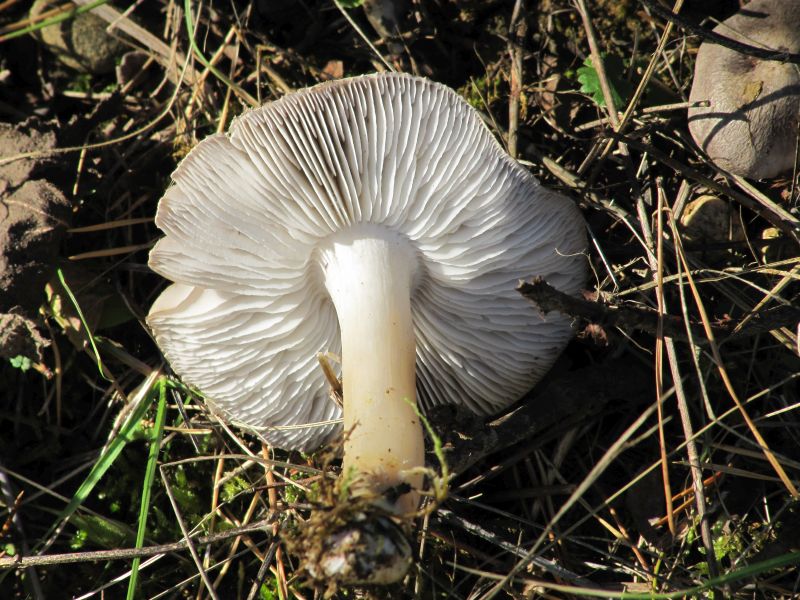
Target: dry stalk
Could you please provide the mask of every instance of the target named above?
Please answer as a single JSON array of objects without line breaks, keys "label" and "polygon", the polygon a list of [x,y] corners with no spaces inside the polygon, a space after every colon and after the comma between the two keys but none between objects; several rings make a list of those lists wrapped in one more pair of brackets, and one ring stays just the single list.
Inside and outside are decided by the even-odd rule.
[{"label": "dry stalk", "polygon": [[701,297],[691,274],[680,240],[678,232],[673,223],[671,223],[677,256],[686,275],[696,305],[699,312],[718,372],[730,396],[765,456],[792,497],[796,499],[800,495],[797,489],[768,445],[747,412],[733,386],[722,358]]},{"label": "dry stalk", "polygon": [[[91,562],[122,560],[126,561],[135,558],[142,558],[186,550],[188,546],[185,539],[178,542],[134,548],[52,554],[48,555],[4,557],[0,557],[0,571],[7,569],[23,569],[33,566],[42,566],[72,564]],[[266,527],[271,524],[271,519],[265,519],[241,528],[236,528],[211,535],[194,538],[193,543],[197,545],[205,545],[227,540],[251,532],[264,532]]]},{"label": "dry stalk", "polygon": [[197,569],[199,575],[210,596],[213,600],[219,600],[213,585],[204,567],[197,551],[196,545],[190,536],[189,532],[181,513],[180,508],[174,496],[165,471],[165,465],[160,465],[160,472],[162,481],[177,522],[184,537],[184,541],[189,551]]},{"label": "dry stalk", "polygon": [[[707,511],[704,489],[703,476],[698,452],[694,439],[694,433],[686,396],[683,386],[683,380],[680,370],[676,348],[672,338],[666,337],[664,341],[673,382],[675,389],[678,409],[684,433],[694,492],[694,498],[700,523],[701,539],[706,552],[706,559],[711,577],[717,577],[719,573]],[[665,235],[663,224],[664,213],[669,210],[662,185],[659,183],[657,191],[658,195],[658,245],[659,283],[663,287],[663,280],[661,276],[663,265],[663,242]],[[670,212],[670,223],[671,231],[677,231]],[[672,515],[668,514],[668,522],[673,521]],[[678,265],[679,276],[681,274],[680,265]],[[663,288],[661,294],[663,299]]]},{"label": "dry stalk", "polygon": [[516,0],[509,25],[509,51],[511,62],[509,105],[508,150],[511,157],[516,159],[518,154],[517,147],[520,110],[520,97],[523,84],[523,49],[521,43],[527,32],[527,25],[525,17],[525,5],[524,0]]}]

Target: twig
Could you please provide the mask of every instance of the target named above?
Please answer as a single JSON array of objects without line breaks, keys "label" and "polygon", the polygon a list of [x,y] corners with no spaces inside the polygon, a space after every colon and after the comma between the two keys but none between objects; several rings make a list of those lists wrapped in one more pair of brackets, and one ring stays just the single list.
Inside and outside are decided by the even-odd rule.
[{"label": "twig", "polygon": [[613,506],[609,506],[608,510],[615,522],[616,528],[620,535],[630,548],[640,565],[643,571],[648,574],[651,584],[655,583],[656,580],[651,565],[640,549],[634,542],[631,536]]},{"label": "twig", "polygon": [[730,379],[718,347],[713,330],[710,324],[699,292],[689,269],[674,222],[671,222],[675,244],[676,253],[684,271],[702,321],[711,350],[715,365],[725,387],[758,445],[782,482],[793,498],[797,499],[800,494],[795,486],[755,425],[737,394]]},{"label": "twig", "polygon": [[[677,404],[686,442],[686,449],[694,491],[694,498],[700,523],[701,539],[706,552],[706,559],[711,577],[717,577],[719,573],[706,507],[703,477],[698,451],[694,438],[694,433],[685,392],[674,341],[671,337],[665,336],[664,343],[677,400]],[[665,211],[669,210],[667,204],[663,187],[659,181],[657,189],[658,197],[658,233],[659,264],[663,259],[662,249],[664,237],[663,220]],[[674,226],[674,218],[669,211],[670,226]],[[688,336],[691,336],[689,322],[685,321]],[[681,264],[678,260],[678,275],[682,276]],[[672,515],[668,514],[668,522],[674,522]]]},{"label": "twig", "polygon": [[655,0],[639,0],[654,13],[668,21],[676,24],[695,35],[702,37],[704,41],[711,42],[743,54],[755,57],[764,60],[784,62],[796,64],[800,64],[800,54],[795,53],[770,50],[742,43],[694,24],[681,16],[663,7]]},{"label": "twig", "polygon": [[273,541],[264,558],[255,579],[247,596],[247,600],[255,600],[257,594],[266,577],[267,572],[276,553],[280,545],[278,541]]},{"label": "twig", "polygon": [[775,206],[758,205],[760,204],[748,195],[718,183],[713,179],[671,157],[651,144],[644,143],[631,137],[607,130],[605,134],[625,141],[628,146],[649,154],[655,159],[679,173],[683,176],[691,179],[715,191],[726,195],[740,203],[746,208],[756,213],[789,236],[795,243],[800,244],[800,220],[787,211],[776,212]]},{"label": "twig", "polygon": [[[793,266],[773,287],[752,309],[736,326],[733,332],[737,333],[751,320],[759,316],[764,306],[774,299],[786,286],[793,282],[800,271],[800,263]],[[786,328],[784,328],[791,340],[793,333]]]},{"label": "twig", "polygon": [[[13,485],[4,468],[0,464],[0,495],[9,511],[9,515],[0,532],[0,537],[6,537],[10,528],[14,527],[18,533],[24,553],[27,552],[29,547],[26,534],[18,510],[23,491],[15,495]],[[33,565],[23,566],[26,571],[26,575],[30,580],[31,591],[37,600],[41,600],[45,597],[41,587],[41,581],[37,572]],[[2,559],[0,557],[0,565],[2,565]]]},{"label": "twig", "polygon": [[73,234],[82,233],[90,233],[97,232],[120,227],[125,227],[138,224],[151,223],[154,221],[154,217],[140,217],[138,218],[132,218],[108,221],[89,226],[77,227],[67,229],[67,233]]},{"label": "twig", "polygon": [[[553,311],[580,318],[604,328],[615,327],[622,329],[636,329],[656,336],[658,331],[658,315],[657,311],[641,306],[616,305],[574,297],[559,291],[548,284],[541,278],[534,278],[526,282],[520,282],[517,290],[545,314]],[[739,327],[741,321],[732,320],[719,322],[711,326],[712,332],[721,339],[737,336],[750,336],[772,331],[800,321],[800,309],[790,306],[779,306],[766,313],[762,310],[760,314],[748,314],[745,318],[748,322],[754,321],[746,327]],[[705,336],[705,327],[699,323],[693,323],[675,315],[665,315],[663,323],[664,335],[696,345],[693,340],[695,336]],[[670,280],[681,280],[675,276],[670,276]]]},{"label": "twig", "polygon": [[662,204],[664,200],[659,181],[658,187],[657,226],[656,257],[652,258],[653,235],[646,214],[640,223],[651,251],[647,255],[651,269],[655,275],[658,312],[658,321],[655,349],[656,400],[658,408],[659,440],[662,468],[662,477],[664,486],[667,520],[669,530],[672,535],[676,535],[676,528],[673,513],[673,506],[669,472],[669,467],[663,423],[663,364],[665,335],[663,325],[666,314],[666,302],[664,297],[663,226],[663,217]]},{"label": "twig", "polygon": [[[140,558],[186,550],[188,546],[187,539],[172,543],[150,546],[139,548],[132,548],[68,553],[23,557],[17,556],[0,558],[0,569],[23,569],[33,566],[41,566],[115,560],[129,560],[140,556]],[[272,519],[266,519],[243,527],[235,528],[209,535],[198,537],[192,541],[197,545],[206,545],[236,537],[246,533],[262,532],[270,536],[266,528],[272,524]]]},{"label": "twig", "polygon": [[[683,111],[689,108],[698,107],[706,107],[710,104],[708,100],[702,100],[698,101],[688,101],[649,107],[645,107],[637,112],[637,116],[650,115],[678,111]],[[572,132],[579,133],[609,123],[610,117],[605,117],[596,119],[574,127]]]},{"label": "twig", "polygon": [[364,32],[353,19],[344,7],[340,4],[339,0],[332,0],[334,4],[350,25],[378,58],[385,67],[390,71],[394,72],[396,70],[388,60],[383,56],[369,39]]},{"label": "twig", "polygon": [[151,248],[155,243],[155,241],[151,241],[146,243],[128,246],[124,246],[91,251],[69,256],[67,258],[71,261],[76,261],[89,259],[104,258],[112,256],[125,255]]},{"label": "twig", "polygon": [[[274,555],[275,563],[274,571],[276,575],[276,582],[278,587],[279,595],[284,598],[288,598],[288,589],[285,566],[283,562],[282,549],[279,545]],[[265,479],[268,486],[267,491],[270,510],[274,515],[278,510],[278,498],[274,473],[274,466],[265,466]],[[266,462],[270,457],[270,447],[262,443],[262,455]],[[277,521],[273,525],[272,533],[274,537],[277,537],[280,525]]]},{"label": "twig", "polygon": [[511,63],[509,105],[508,152],[512,158],[516,159],[518,154],[517,147],[520,109],[520,98],[523,81],[523,49],[520,42],[524,39],[527,29],[524,0],[516,0],[512,14],[509,29],[509,40],[508,44]]},{"label": "twig", "polygon": [[615,131],[619,129],[619,118],[611,87],[605,70],[604,65],[596,38],[596,34],[589,15],[585,0],[575,0],[580,15],[586,31],[593,65],[598,77],[609,118]]},{"label": "twig", "polygon": [[161,465],[160,469],[161,479],[179,526],[184,536],[184,540],[189,551],[196,566],[200,577],[213,600],[219,600],[213,585],[209,578],[207,573],[203,567],[202,562],[197,552],[196,545],[190,538],[188,530],[184,521],[168,480],[165,470],[165,465]]},{"label": "twig", "polygon": [[[583,23],[589,45],[592,62],[598,78],[605,103],[608,116],[614,130],[618,132],[620,125],[619,118],[610,83],[607,76],[599,47],[597,43],[597,37],[589,15],[585,0],[574,0]],[[603,155],[610,151],[610,144],[606,143],[602,149],[603,143],[599,140],[584,159],[577,172],[582,175],[599,154]],[[588,178],[590,187],[598,173],[602,160],[596,164],[592,175]],[[618,144],[622,155],[630,160],[626,144],[622,142]]]},{"label": "twig", "polygon": [[[207,528],[208,533],[213,533],[215,529],[217,519],[221,513],[219,502],[219,495],[221,487],[220,480],[224,473],[225,461],[224,457],[220,457],[215,465],[211,495],[211,503]],[[210,568],[211,548],[207,546],[204,558],[204,569]],[[214,583],[214,588],[217,588],[221,578],[224,574],[225,569],[224,566]],[[234,552],[239,539],[238,537],[233,544]],[[198,595],[202,592],[202,588],[198,588]]]},{"label": "twig", "polygon": [[15,4],[16,4],[21,0],[5,0],[2,2],[0,2],[0,12],[7,10],[9,8]]},{"label": "twig", "polygon": [[[643,307],[613,306],[568,295],[552,287],[540,276],[529,281],[520,283],[517,288],[520,293],[536,305],[545,314],[555,311],[574,317],[580,317],[604,327],[618,327],[626,329],[637,329],[656,336],[659,330],[659,315],[657,311]],[[665,314],[663,321],[663,334],[683,340],[687,340],[682,318]],[[702,326],[698,324],[690,324],[696,335],[702,334]],[[718,329],[719,334],[725,335],[725,330]]]}]

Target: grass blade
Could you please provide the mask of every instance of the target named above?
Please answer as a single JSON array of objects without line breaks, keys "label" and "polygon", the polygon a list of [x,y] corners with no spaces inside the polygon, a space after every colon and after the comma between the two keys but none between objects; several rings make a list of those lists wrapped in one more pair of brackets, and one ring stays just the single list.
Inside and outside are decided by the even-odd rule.
[{"label": "grass blade", "polygon": [[149,401],[154,384],[160,375],[160,371],[154,371],[142,384],[131,401],[135,404],[135,407],[115,438],[108,445],[67,505],[60,513],[56,522],[42,539],[49,539],[53,534],[75,511],[86,499],[103,476],[113,464],[127,443],[132,440],[134,434],[140,426],[141,420],[149,407]]},{"label": "grass blade", "polygon": [[[143,547],[151,494],[164,428],[166,409],[166,393],[167,381],[163,377],[157,382],[159,397],[155,422],[153,429],[148,458],[143,485],[140,508],[137,535],[135,545],[137,549]],[[126,599],[131,600],[135,597],[138,580],[138,571],[141,561],[140,556],[133,559]]]},{"label": "grass blade", "polygon": [[93,350],[100,376],[107,381],[112,381],[105,373],[102,360],[93,335],[85,318],[82,310],[75,296],[66,281],[62,269],[58,268],[57,273],[58,279],[73,305],[80,319],[86,333],[89,342]]}]

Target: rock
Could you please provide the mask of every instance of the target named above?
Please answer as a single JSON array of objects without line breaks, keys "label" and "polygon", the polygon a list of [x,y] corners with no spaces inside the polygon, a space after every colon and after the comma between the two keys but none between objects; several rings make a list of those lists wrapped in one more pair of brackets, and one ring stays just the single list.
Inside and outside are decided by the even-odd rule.
[{"label": "rock", "polygon": [[150,57],[145,51],[133,50],[124,53],[115,70],[116,77],[118,85],[122,87],[130,83],[135,79],[142,76],[142,72],[146,67],[147,62]]},{"label": "rock", "polygon": [[[74,69],[98,75],[108,74],[114,70],[116,58],[127,48],[122,41],[106,32],[108,24],[105,20],[87,11],[55,25],[38,30],[34,36],[65,65]],[[30,16],[35,17],[59,4],[53,0],[36,0],[30,11]]]},{"label": "rock", "polygon": [[54,186],[45,180],[29,180],[2,201],[0,205],[0,312],[7,312],[13,307],[20,307],[27,312],[35,311],[44,299],[44,287],[51,275],[62,235],[67,226],[70,213],[70,206],[64,195]]},{"label": "rock", "polygon": [[393,57],[400,56],[404,50],[402,35],[407,29],[406,20],[408,5],[407,0],[364,0],[362,7],[367,19],[375,31],[384,41],[388,50]]},{"label": "rock", "polygon": [[738,219],[732,213],[729,203],[719,198],[709,195],[701,195],[687,204],[680,219],[680,223],[684,236],[687,241],[699,243],[717,243],[729,241],[744,241],[744,233]]},{"label": "rock", "polygon": [[[761,255],[765,264],[779,260],[780,254],[780,248],[770,245],[765,245],[760,248]],[[774,227],[768,227],[761,232],[761,239],[766,242],[780,239],[782,236],[782,232],[778,229]]]},{"label": "rock", "polygon": [[[688,110],[689,130],[698,146],[721,168],[744,177],[756,179],[770,178],[793,168],[800,115],[800,71],[798,65],[757,59],[708,41],[701,44],[697,57],[690,101],[709,101],[709,106],[692,108]],[[800,0],[752,0],[739,12],[716,27],[714,32],[744,43],[778,51],[800,52]]]}]

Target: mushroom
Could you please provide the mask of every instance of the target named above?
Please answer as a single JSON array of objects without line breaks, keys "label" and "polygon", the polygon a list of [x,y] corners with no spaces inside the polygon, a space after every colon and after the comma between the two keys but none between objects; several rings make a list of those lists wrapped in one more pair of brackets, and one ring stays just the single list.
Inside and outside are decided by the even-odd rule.
[{"label": "mushroom", "polygon": [[[709,105],[689,108],[689,129],[695,141],[718,166],[735,174],[754,179],[770,178],[793,168],[798,137],[798,123],[800,116],[800,69],[798,65],[757,59],[708,41],[701,44],[697,57],[690,102],[708,101]],[[800,53],[800,0],[752,0],[741,11],[715,27],[714,32],[744,43],[792,53]]]},{"label": "mushroom", "polygon": [[[424,460],[423,431],[415,408],[461,402],[478,414],[492,414],[520,398],[548,369],[573,333],[568,318],[556,315],[540,316],[514,289],[518,277],[540,275],[565,293],[577,293],[585,279],[585,229],[579,212],[571,201],[545,188],[503,152],[475,111],[449,87],[405,74],[378,74],[324,83],[289,95],[238,117],[226,135],[213,135],[196,146],[173,173],[173,184],[160,201],[155,224],[166,233],[150,253],[150,267],[173,282],[154,303],[147,320],[164,355],[184,381],[200,390],[213,410],[225,420],[259,435],[275,447],[310,451],[332,440],[345,429],[343,471],[357,482],[349,487],[377,493],[405,483],[413,488],[396,503],[400,514],[416,510]],[[315,357],[325,351],[341,353],[344,411],[329,398],[328,383]]]}]

